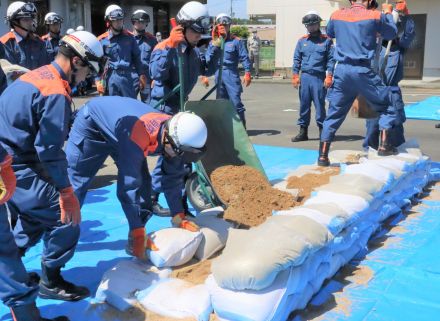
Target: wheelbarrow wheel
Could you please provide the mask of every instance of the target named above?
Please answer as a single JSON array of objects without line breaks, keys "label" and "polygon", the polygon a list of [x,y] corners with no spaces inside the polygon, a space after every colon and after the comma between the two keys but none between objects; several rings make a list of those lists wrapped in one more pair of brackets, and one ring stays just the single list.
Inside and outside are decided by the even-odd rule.
[{"label": "wheelbarrow wheel", "polygon": [[[214,207],[210,201],[209,196],[204,195],[203,191],[200,185],[198,176],[196,172],[192,172],[189,176],[186,181],[185,187],[188,199],[193,207],[198,213],[204,210],[209,209]],[[204,186],[208,193],[212,194],[213,192],[211,186]]]}]

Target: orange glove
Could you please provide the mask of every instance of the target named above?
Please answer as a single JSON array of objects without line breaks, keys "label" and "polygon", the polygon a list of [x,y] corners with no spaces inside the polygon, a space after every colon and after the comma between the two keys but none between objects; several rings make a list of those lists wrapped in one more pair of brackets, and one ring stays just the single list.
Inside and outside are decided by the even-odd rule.
[{"label": "orange glove", "polygon": [[198,232],[200,229],[200,227],[195,223],[187,219],[185,214],[183,213],[177,213],[172,219],[172,225],[175,227],[181,228],[192,232]]},{"label": "orange glove", "polygon": [[12,196],[16,188],[16,177],[13,170],[11,165],[13,158],[8,154],[0,165],[0,204],[3,204],[9,200]]},{"label": "orange glove", "polygon": [[176,48],[180,45],[179,44],[185,41],[184,32],[183,34],[184,30],[183,26],[179,25],[177,26],[172,28],[169,38],[166,39],[167,43],[168,46],[172,48]]},{"label": "orange glove", "polygon": [[243,85],[244,83],[246,88],[247,87],[251,84],[251,76],[250,72],[245,72],[245,74],[243,80]]},{"label": "orange glove", "polygon": [[400,13],[406,15],[410,14],[409,13],[409,12],[406,1],[402,1],[398,0],[397,2],[396,0],[396,10]]},{"label": "orange glove", "polygon": [[205,76],[202,76],[200,82],[201,80],[201,82],[204,86],[204,87],[208,88],[210,84],[209,82],[209,78]]},{"label": "orange glove", "polygon": [[140,90],[142,90],[146,88],[147,84],[147,79],[146,75],[143,74],[139,76],[139,86]]},{"label": "orange glove", "polygon": [[60,191],[59,199],[59,203],[61,211],[61,223],[66,224],[73,223],[73,225],[77,225],[81,222],[81,218],[80,205],[78,200],[74,192],[72,186],[65,188]]},{"label": "orange glove", "polygon": [[382,11],[386,14],[392,14],[393,8],[392,4],[389,4],[386,3],[382,4]]},{"label": "orange glove", "polygon": [[102,80],[98,80],[96,81],[95,82],[96,88],[99,95],[104,95],[105,91],[104,85],[104,81]]},{"label": "orange glove", "polygon": [[227,32],[224,26],[224,25],[219,24],[221,25],[215,25],[212,31],[212,44],[215,46],[220,47],[221,43],[221,39],[219,38],[224,38],[224,40],[227,36]]},{"label": "orange glove", "polygon": [[333,83],[333,76],[329,74],[330,75],[327,75],[324,81],[324,87],[327,89],[331,87]]},{"label": "orange glove", "polygon": [[300,79],[299,74],[294,74],[292,75],[292,79],[291,81],[294,88],[298,89],[298,88],[300,85]]},{"label": "orange glove", "polygon": [[128,242],[126,250],[128,254],[136,257],[142,260],[146,260],[146,249],[150,249],[153,251],[157,251],[158,249],[149,236],[147,236],[145,227],[140,227],[142,228],[137,228],[130,231],[128,235]]}]

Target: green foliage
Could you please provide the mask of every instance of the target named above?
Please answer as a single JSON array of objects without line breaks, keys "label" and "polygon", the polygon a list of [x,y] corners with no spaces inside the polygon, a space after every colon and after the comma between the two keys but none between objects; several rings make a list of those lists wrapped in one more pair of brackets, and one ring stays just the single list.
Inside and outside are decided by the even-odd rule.
[{"label": "green foliage", "polygon": [[249,37],[250,33],[247,27],[248,26],[232,26],[230,32],[238,37],[239,37],[242,39],[246,39]]}]

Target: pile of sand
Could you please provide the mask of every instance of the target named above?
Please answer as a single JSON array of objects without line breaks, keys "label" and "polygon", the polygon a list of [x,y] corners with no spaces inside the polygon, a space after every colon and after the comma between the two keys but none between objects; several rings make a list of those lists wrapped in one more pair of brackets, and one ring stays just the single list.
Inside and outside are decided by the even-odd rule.
[{"label": "pile of sand", "polygon": [[171,275],[172,278],[177,278],[195,284],[203,284],[211,272],[211,265],[212,259],[202,261],[198,261],[194,259],[187,264],[180,267],[174,268]]},{"label": "pile of sand", "polygon": [[337,175],[341,172],[339,167],[334,167],[322,168],[318,167],[317,170],[321,173],[309,173],[302,176],[292,176],[288,178],[287,189],[299,189],[298,201],[302,204],[310,197],[312,191],[316,188],[329,183],[331,176]]},{"label": "pile of sand", "polygon": [[266,218],[271,216],[273,210],[285,210],[293,207],[297,205],[292,195],[289,193],[281,191],[272,187],[265,177],[257,170],[248,166],[226,166],[216,169],[211,175],[211,181],[216,191],[220,197],[228,206],[224,214],[224,219],[232,221],[239,224],[243,227],[257,226],[264,222]]}]

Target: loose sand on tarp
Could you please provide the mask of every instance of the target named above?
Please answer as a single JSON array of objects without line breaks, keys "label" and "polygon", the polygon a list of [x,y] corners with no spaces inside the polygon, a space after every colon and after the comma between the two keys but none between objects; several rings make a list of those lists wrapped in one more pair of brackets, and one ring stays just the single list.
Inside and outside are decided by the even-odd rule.
[{"label": "loose sand on tarp", "polygon": [[211,265],[212,259],[202,261],[198,261],[194,259],[188,263],[180,267],[174,268],[172,272],[171,277],[176,278],[195,284],[203,284],[207,278],[211,273]]},{"label": "loose sand on tarp", "polygon": [[329,183],[331,176],[337,175],[341,172],[339,167],[332,167],[322,168],[318,167],[315,169],[321,173],[308,173],[302,176],[292,176],[288,178],[287,189],[299,189],[298,201],[302,204],[309,198],[314,188],[324,185]]},{"label": "loose sand on tarp", "polygon": [[297,205],[292,195],[289,193],[281,191],[272,187],[265,177],[257,170],[248,166],[224,166],[215,170],[211,175],[211,180],[214,188],[220,197],[228,206],[224,214],[224,219],[238,223],[243,227],[257,226],[264,222],[266,218],[271,216],[273,210],[283,210],[291,208]]}]

